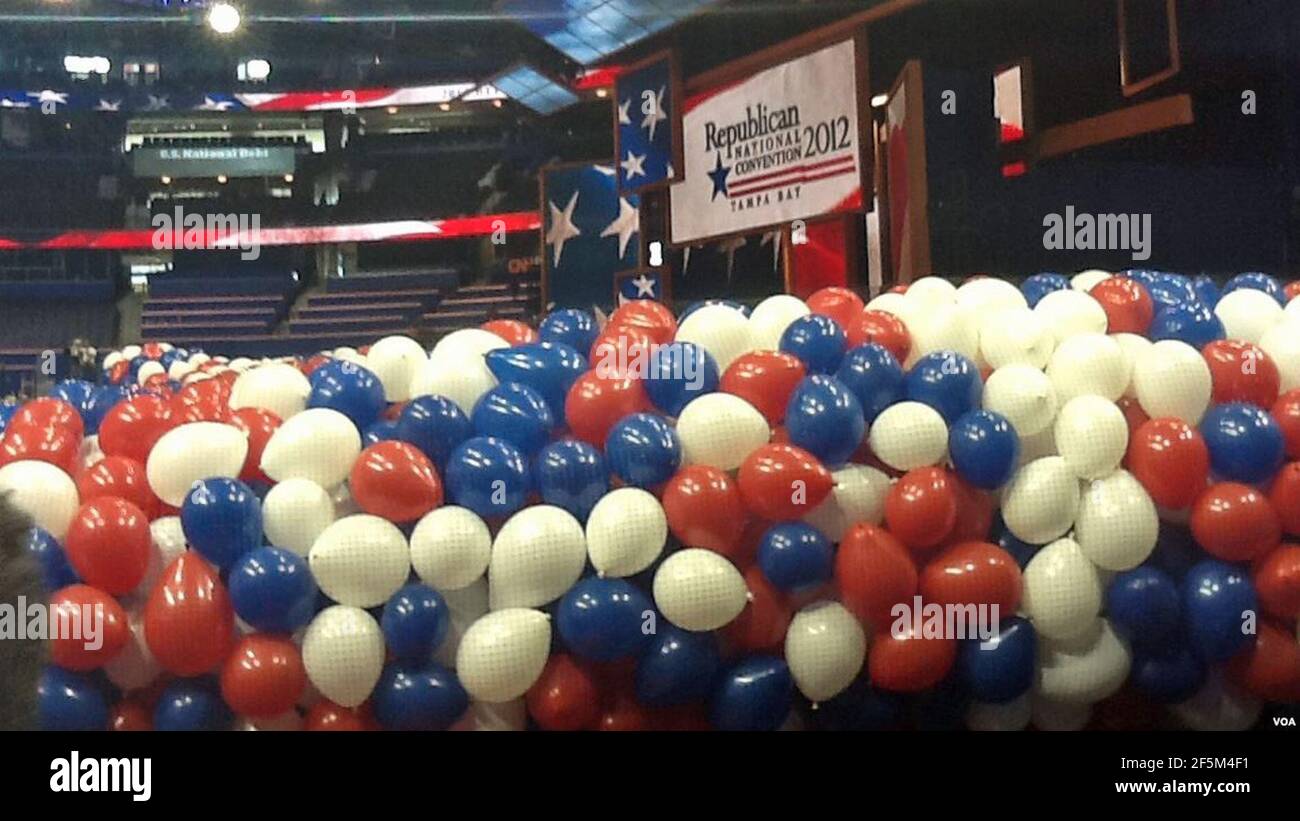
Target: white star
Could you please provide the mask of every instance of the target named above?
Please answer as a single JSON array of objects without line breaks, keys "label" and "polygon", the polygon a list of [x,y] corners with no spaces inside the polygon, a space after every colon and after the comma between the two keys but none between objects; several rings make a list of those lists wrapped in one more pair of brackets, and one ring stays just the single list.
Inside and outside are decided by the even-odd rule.
[{"label": "white star", "polygon": [[667,120],[667,115],[663,110],[663,98],[666,89],[662,86],[657,94],[648,96],[642,104],[642,112],[644,116],[640,127],[649,129],[649,139],[653,141],[656,128],[658,122]]},{"label": "white star", "polygon": [[203,104],[198,107],[198,110],[209,111],[218,111],[223,112],[229,110],[234,104],[229,101],[217,101],[209,96],[205,96]]},{"label": "white star", "polygon": [[631,237],[639,231],[639,211],[628,202],[626,198],[620,197],[619,202],[619,214],[599,235],[603,238],[617,235],[619,243],[619,259],[623,257]]},{"label": "white star", "polygon": [[620,162],[620,165],[624,171],[626,179],[629,182],[637,176],[647,176],[643,166],[647,156],[643,154],[639,156],[628,150],[626,159]]},{"label": "white star", "polygon": [[154,95],[150,94],[145,109],[149,111],[159,111],[169,107],[169,101],[167,96],[161,95]]},{"label": "white star", "polygon": [[618,125],[630,125],[631,121],[629,115],[629,110],[631,101],[629,98],[618,105]]},{"label": "white star", "polygon": [[99,111],[115,112],[120,110],[122,104],[120,100],[116,101],[110,101],[101,98],[95,109]]},{"label": "white star", "polygon": [[641,274],[636,278],[632,280],[633,285],[637,288],[637,297],[654,297],[654,281],[648,278],[645,274]]},{"label": "white star", "polygon": [[68,94],[57,92],[50,90],[44,90],[38,93],[38,102],[43,103],[53,103],[66,105],[68,101]]},{"label": "white star", "polygon": [[575,226],[572,220],[573,214],[576,207],[579,192],[575,190],[562,212],[553,202],[548,202],[551,225],[546,235],[545,243],[553,246],[553,266],[558,266],[560,261],[564,245],[568,240],[581,235],[581,231]]}]

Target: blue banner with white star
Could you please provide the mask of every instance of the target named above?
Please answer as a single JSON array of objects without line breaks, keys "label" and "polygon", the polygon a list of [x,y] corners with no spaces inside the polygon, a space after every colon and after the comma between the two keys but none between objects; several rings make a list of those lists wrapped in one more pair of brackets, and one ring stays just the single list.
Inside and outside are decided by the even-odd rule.
[{"label": "blue banner with white star", "polygon": [[674,61],[670,53],[633,68],[615,79],[616,132],[617,164],[619,189],[626,191],[636,191],[671,181],[675,176],[674,159],[680,156],[677,126],[676,97]]},{"label": "blue banner with white star", "polygon": [[632,301],[645,300],[668,302],[663,269],[650,268],[621,272],[615,275],[615,308]]},{"label": "blue banner with white star", "polygon": [[548,167],[542,170],[543,218],[543,274],[548,300],[556,306],[590,309],[594,306],[609,307],[614,290],[615,273],[641,266],[639,212],[639,197],[634,194],[622,194],[618,191],[615,170],[608,165],[580,164]]}]

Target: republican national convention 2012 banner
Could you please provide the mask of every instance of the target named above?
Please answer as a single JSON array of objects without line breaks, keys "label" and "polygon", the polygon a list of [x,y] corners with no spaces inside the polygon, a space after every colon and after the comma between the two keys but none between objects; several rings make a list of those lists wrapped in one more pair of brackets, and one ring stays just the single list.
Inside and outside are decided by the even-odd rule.
[{"label": "republican national convention 2012 banner", "polygon": [[671,187],[672,242],[680,244],[723,235],[742,233],[795,220],[862,208],[863,201],[855,40],[847,40],[754,74],[744,80],[688,99],[683,110],[684,180]]}]

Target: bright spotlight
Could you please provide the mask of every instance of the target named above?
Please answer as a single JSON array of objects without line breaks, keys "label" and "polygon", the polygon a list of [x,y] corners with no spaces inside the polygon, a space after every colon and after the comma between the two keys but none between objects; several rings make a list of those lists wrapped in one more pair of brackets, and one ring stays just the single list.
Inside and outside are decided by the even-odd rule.
[{"label": "bright spotlight", "polygon": [[267,59],[256,58],[240,63],[237,68],[237,76],[239,80],[250,82],[265,82],[271,74],[271,64]]},{"label": "bright spotlight", "polygon": [[217,34],[227,35],[233,33],[241,26],[241,16],[239,10],[228,2],[219,2],[211,7],[208,16],[208,23]]}]

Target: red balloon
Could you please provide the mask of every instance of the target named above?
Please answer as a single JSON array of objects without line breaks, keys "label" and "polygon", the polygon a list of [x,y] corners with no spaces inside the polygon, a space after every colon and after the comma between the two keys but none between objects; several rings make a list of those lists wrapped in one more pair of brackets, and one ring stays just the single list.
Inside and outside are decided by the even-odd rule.
[{"label": "red balloon", "polygon": [[99,444],[105,455],[129,457],[142,464],[147,464],[148,455],[158,440],[176,424],[170,403],[161,397],[146,394],[122,400],[109,409],[99,427]]},{"label": "red balloon", "polygon": [[918,572],[913,558],[899,540],[883,528],[868,523],[859,523],[850,528],[841,541],[836,557],[835,576],[844,605],[862,621],[872,625],[876,631],[884,631],[893,620],[892,608],[902,602],[910,607],[918,589]]},{"label": "red balloon", "polygon": [[783,421],[789,401],[798,384],[806,375],[806,368],[800,360],[791,354],[774,351],[752,351],[741,355],[732,362],[721,376],[719,390],[743,398],[761,412],[771,426],[777,426]]},{"label": "red balloon", "polygon": [[1300,280],[1294,280],[1287,284],[1284,289],[1284,294],[1288,302],[1293,299],[1300,297]]},{"label": "red balloon", "polygon": [[1197,429],[1176,418],[1161,417],[1145,422],[1131,435],[1125,458],[1125,466],[1143,486],[1156,504],[1162,507],[1175,510],[1186,508],[1204,491],[1208,480],[1210,464],[1208,447]]},{"label": "red balloon", "polygon": [[925,551],[942,543],[953,529],[956,522],[958,507],[957,491],[950,475],[942,468],[926,467],[907,472],[890,488],[885,501],[885,520],[888,530],[913,551]]},{"label": "red balloon", "polygon": [[342,707],[326,699],[322,699],[311,707],[304,722],[304,729],[311,731],[364,731],[376,729],[377,725],[370,713],[368,703],[354,708]]},{"label": "red balloon", "polygon": [[728,474],[712,466],[692,465],[681,469],[664,484],[662,500],[668,524],[674,536],[686,545],[708,549],[729,556],[735,554],[743,536],[746,518],[746,510],[736,483]]},{"label": "red balloon", "polygon": [[107,496],[93,499],[82,504],[70,525],[65,540],[65,548],[69,562],[83,580],[113,595],[125,595],[135,589],[142,581],[148,566],[152,543],[148,517],[138,506],[120,497]]},{"label": "red balloon", "polygon": [[10,421],[9,426],[41,428],[50,427],[67,428],[78,441],[84,436],[84,426],[80,415],[74,407],[64,400],[51,397],[42,397],[27,401],[19,407]]},{"label": "red balloon", "polygon": [[631,691],[619,690],[609,697],[597,722],[596,729],[602,731],[637,732],[650,729],[652,720],[650,713],[638,703]]},{"label": "red balloon", "polygon": [[976,605],[997,606],[1000,613],[1011,615],[1015,613],[1021,598],[1021,571],[1015,559],[1001,547],[987,542],[968,541],[955,544],[944,549],[926,565],[920,576],[920,592],[923,600],[943,605]]},{"label": "red balloon", "polygon": [[298,647],[287,637],[252,633],[240,639],[224,663],[220,678],[222,696],[231,709],[239,714],[253,718],[272,718],[292,709],[301,695],[307,683],[306,671]]},{"label": "red balloon", "polygon": [[1143,334],[1147,331],[1154,316],[1154,303],[1146,288],[1132,279],[1122,276],[1112,276],[1095,284],[1089,293],[1102,307],[1108,318],[1108,332],[1113,333],[1124,333]]},{"label": "red balloon", "polygon": [[75,430],[80,427],[79,421],[76,427],[71,426],[24,424],[15,425],[11,422],[0,441],[0,466],[22,460],[33,460],[46,462],[55,465],[71,475],[76,472],[81,444],[81,437]]},{"label": "red balloon", "polygon": [[1300,617],[1300,544],[1282,544],[1259,559],[1253,567],[1252,578],[1260,604],[1267,613],[1290,623]]},{"label": "red balloon", "polygon": [[593,369],[579,377],[568,392],[565,403],[565,418],[572,432],[576,437],[603,449],[609,430],[623,417],[650,409],[650,403],[641,380],[615,374],[604,374],[598,369]]},{"label": "red balloon", "polygon": [[419,450],[406,442],[386,440],[367,447],[358,457],[350,473],[349,484],[352,495],[362,510],[396,523],[413,522],[443,503],[443,492],[440,480],[431,461]]},{"label": "red balloon", "polygon": [[662,303],[652,300],[632,300],[617,308],[610,317],[606,328],[635,328],[645,332],[655,343],[666,344],[674,340],[677,330],[677,322],[672,312]]},{"label": "red balloon", "polygon": [[226,371],[213,378],[192,381],[183,386],[173,397],[173,402],[179,405],[215,405],[223,408],[227,407],[232,393],[233,378],[223,378],[228,373],[238,375],[233,371]]},{"label": "red balloon", "polygon": [[129,373],[130,365],[129,361],[122,360],[117,362],[109,369],[108,374],[109,381],[115,385],[121,385]]},{"label": "red balloon", "polygon": [[333,358],[324,354],[316,354],[309,358],[299,364],[299,368],[304,375],[309,376],[317,369],[328,362]]},{"label": "red balloon", "polygon": [[1278,515],[1282,531],[1291,535],[1300,536],[1300,462],[1291,462],[1283,466],[1274,479],[1269,492],[1269,500]]},{"label": "red balloon", "polygon": [[152,711],[139,698],[128,696],[113,706],[110,715],[109,728],[113,731],[149,731],[153,729],[152,720]]},{"label": "red balloon", "polygon": [[703,705],[694,704],[654,709],[650,711],[651,721],[651,729],[674,732],[707,731],[713,730]]},{"label": "red balloon", "polygon": [[846,328],[860,315],[864,308],[864,302],[857,294],[846,288],[833,286],[829,286],[818,290],[808,297],[806,303],[811,313],[823,315],[832,319],[842,328]]},{"label": "red balloon", "polygon": [[508,319],[495,319],[480,325],[481,329],[497,335],[511,345],[516,346],[536,342],[539,338],[537,332],[527,324],[518,320]]},{"label": "red balloon", "polygon": [[1271,412],[1283,432],[1287,458],[1300,460],[1300,389],[1295,389],[1280,396],[1272,408]]},{"label": "red balloon", "polygon": [[1280,374],[1272,358],[1260,347],[1252,343],[1236,340],[1217,340],[1209,343],[1202,350],[1202,354],[1209,368],[1212,379],[1212,398],[1215,403],[1238,402],[1252,403],[1267,411],[1277,400],[1280,388]]},{"label": "red balloon", "polygon": [[975,487],[956,475],[949,473],[948,478],[955,492],[957,501],[957,516],[953,529],[945,536],[944,541],[949,543],[968,542],[981,542],[987,539],[992,529],[997,507],[996,498],[993,494]]},{"label": "red balloon", "polygon": [[247,407],[232,411],[228,421],[247,435],[249,444],[247,455],[238,478],[246,482],[259,481],[270,484],[271,480],[262,470],[260,466],[262,455],[269,440],[282,423],[280,417],[273,412],[261,408]]},{"label": "red balloon", "polygon": [[1138,429],[1150,419],[1135,398],[1123,397],[1116,403],[1124,415],[1131,441]]},{"label": "red balloon", "polygon": [[774,652],[780,654],[793,614],[792,609],[783,594],[769,582],[756,564],[743,573],[750,595],[749,601],[738,617],[721,629],[721,635],[738,650],[749,653]]},{"label": "red balloon", "polygon": [[763,445],[751,452],[740,466],[737,478],[742,499],[749,510],[759,517],[773,521],[800,519],[821,504],[833,488],[834,480],[829,470],[811,453],[794,445],[778,443]]},{"label": "red balloon", "polygon": [[589,352],[589,362],[592,370],[603,377],[626,376],[639,379],[645,374],[636,370],[640,362],[647,363],[655,342],[647,330],[634,326],[615,326],[611,324],[606,326],[597,337]]},{"label": "red balloon", "polygon": [[88,585],[76,584],[58,590],[51,596],[48,629],[51,659],[55,664],[68,670],[84,672],[101,668],[118,654],[130,639],[130,629],[127,615],[119,603],[104,591]]},{"label": "red balloon", "polygon": [[874,310],[865,310],[845,329],[849,348],[855,347],[872,342],[878,343],[891,352],[900,363],[906,362],[911,349],[911,341],[910,334],[902,321],[894,315],[884,311]]},{"label": "red balloon", "polygon": [[103,497],[119,497],[135,505],[151,520],[161,516],[162,503],[154,493],[148,482],[144,465],[127,457],[108,455],[80,473],[76,481],[79,498],[83,503]]},{"label": "red balloon", "polygon": [[1292,629],[1274,624],[1266,619],[1258,623],[1255,641],[1229,661],[1226,670],[1229,680],[1262,700],[1287,703],[1300,701],[1300,646]]},{"label": "red balloon", "polygon": [[909,619],[908,624],[900,624],[897,631],[892,624],[890,630],[877,635],[870,648],[867,663],[870,682],[879,689],[896,692],[919,692],[933,687],[945,678],[955,662],[957,647],[956,641],[948,638],[926,637],[924,629],[917,635]]},{"label": "red balloon", "polygon": [[194,551],[186,551],[170,563],[147,600],[144,610],[145,640],[150,650],[162,668],[176,675],[190,677],[212,672],[225,660],[233,643],[234,615],[226,590],[215,569]]},{"label": "red balloon", "polygon": [[1210,554],[1226,561],[1249,561],[1268,552],[1279,544],[1282,532],[1279,518],[1268,498],[1260,491],[1248,485],[1230,482],[1224,482],[1210,486],[1197,499],[1193,506],[1190,527],[1195,540]]},{"label": "red balloon", "polygon": [[595,728],[601,714],[601,704],[599,684],[590,667],[577,661],[567,654],[557,653],[549,658],[541,675],[525,695],[528,713],[543,730],[568,731],[589,730]]}]

